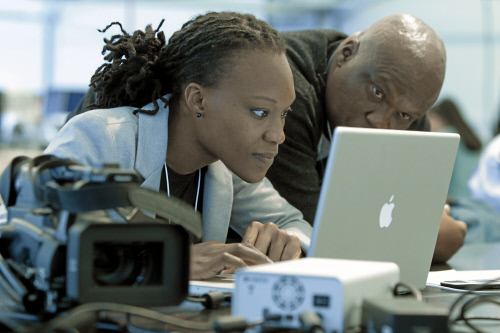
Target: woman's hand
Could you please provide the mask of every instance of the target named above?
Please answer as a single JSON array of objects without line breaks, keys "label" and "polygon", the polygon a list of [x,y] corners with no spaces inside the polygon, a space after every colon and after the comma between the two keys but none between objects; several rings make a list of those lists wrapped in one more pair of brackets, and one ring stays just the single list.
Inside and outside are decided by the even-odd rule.
[{"label": "woman's hand", "polygon": [[299,258],[301,255],[301,250],[299,238],[289,234],[285,231],[278,228],[275,223],[269,222],[264,224],[254,221],[250,225],[246,230],[242,240],[242,244],[248,244],[254,246],[261,252],[269,257],[274,262]]},{"label": "woman's hand", "polygon": [[242,243],[224,244],[217,241],[209,241],[207,242],[191,245],[190,262],[190,279],[200,280],[201,279],[208,279],[216,275],[218,271],[233,272],[239,268],[257,264],[272,263],[272,261],[264,254],[248,243]]}]

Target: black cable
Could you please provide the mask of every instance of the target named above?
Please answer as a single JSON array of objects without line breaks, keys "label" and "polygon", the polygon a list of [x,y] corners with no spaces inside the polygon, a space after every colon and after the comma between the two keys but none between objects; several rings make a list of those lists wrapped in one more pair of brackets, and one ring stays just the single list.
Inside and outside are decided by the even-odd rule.
[{"label": "black cable", "polygon": [[78,306],[67,313],[67,316],[54,319],[47,324],[42,332],[51,332],[62,328],[71,327],[71,323],[77,318],[92,312],[98,313],[104,311],[117,312],[129,314],[143,317],[175,326],[196,330],[211,330],[212,326],[205,323],[197,323],[167,315],[157,311],[139,307],[129,305],[103,302],[104,303],[89,303]]},{"label": "black cable", "polygon": [[41,320],[41,316],[29,314],[17,312],[0,312],[0,318],[5,318],[21,320],[26,321],[38,322]]},{"label": "black cable", "polygon": [[500,317],[467,317],[466,313],[481,304],[488,303],[492,303],[500,307],[500,301],[494,300],[493,301],[492,296],[486,295],[481,295],[480,297],[476,297],[469,300],[465,303],[462,307],[460,318],[468,326],[476,332],[481,332],[481,330],[476,327],[471,321],[474,320],[481,320],[500,321]]},{"label": "black cable", "polygon": [[220,291],[212,291],[207,293],[200,296],[198,295],[188,295],[186,299],[192,302],[202,303],[203,306],[208,309],[215,309],[220,307],[223,303],[230,302],[232,294],[228,292],[225,293]]},{"label": "black cable", "polygon": [[393,294],[394,296],[398,296],[399,295],[398,290],[399,287],[403,287],[409,289],[411,294],[415,297],[417,301],[421,302],[423,300],[421,291],[415,287],[409,284],[403,282],[399,282],[394,286],[393,290]]},{"label": "black cable", "polygon": [[301,323],[301,330],[306,333],[325,333],[325,331],[323,327],[322,326],[322,318],[317,314],[311,311],[307,311],[301,314],[300,313],[299,319]]},{"label": "black cable", "polygon": [[96,313],[106,311],[124,313],[144,317],[173,326],[198,331],[214,331],[218,332],[237,331],[243,331],[247,328],[262,324],[258,322],[248,324],[243,317],[225,316],[211,322],[207,323],[196,322],[179,318],[153,310],[129,305],[113,303],[103,302],[101,303],[89,303],[81,305],[68,312],[65,317],[60,317],[50,321],[42,328],[37,328],[36,333],[43,332],[57,332],[64,329],[72,327],[72,323],[82,316],[94,312]]},{"label": "black cable", "polygon": [[[473,320],[480,317],[466,317],[466,312],[470,311],[474,307],[482,303],[486,303],[490,302],[500,306],[500,302],[492,300],[490,299],[497,296],[491,295],[475,294],[474,292],[481,289],[488,284],[496,281],[500,280],[500,277],[488,280],[474,288],[462,294],[454,301],[450,307],[448,319],[448,329],[451,333],[452,329],[452,326],[460,321],[462,321],[477,333],[482,333],[482,331],[469,322]],[[459,317],[453,319],[453,313],[458,305],[460,304],[467,295],[475,295],[475,297],[465,302],[462,306]],[[500,318],[497,319],[500,321]]]}]

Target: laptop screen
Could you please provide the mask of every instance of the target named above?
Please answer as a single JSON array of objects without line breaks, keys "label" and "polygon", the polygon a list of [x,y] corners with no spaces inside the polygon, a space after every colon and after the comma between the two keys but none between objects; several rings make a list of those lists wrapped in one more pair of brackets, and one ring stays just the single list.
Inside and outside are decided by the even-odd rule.
[{"label": "laptop screen", "polygon": [[337,127],[334,132],[316,215],[308,257],[388,261],[397,263],[400,268],[402,282],[409,283],[418,288],[424,288],[432,258],[460,138],[458,134],[358,128]]}]

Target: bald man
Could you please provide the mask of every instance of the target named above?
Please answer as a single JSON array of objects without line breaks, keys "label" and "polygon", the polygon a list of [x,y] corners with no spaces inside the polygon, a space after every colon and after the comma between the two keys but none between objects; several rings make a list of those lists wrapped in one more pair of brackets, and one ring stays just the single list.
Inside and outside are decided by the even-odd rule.
[{"label": "bald man", "polygon": [[[331,134],[336,126],[344,126],[372,128],[430,130],[426,114],[438,97],[444,80],[446,60],[444,44],[438,34],[424,22],[412,15],[398,14],[383,18],[364,30],[348,36],[335,30],[307,30],[281,33],[287,43],[287,55],[294,77],[296,98],[286,119],[285,130],[286,140],[280,147],[279,152],[267,176],[282,196],[304,213],[305,220],[313,223],[329,150]],[[445,207],[434,254],[433,262],[446,262],[463,244],[467,228],[465,222],[454,220],[449,214],[449,207]]]}]

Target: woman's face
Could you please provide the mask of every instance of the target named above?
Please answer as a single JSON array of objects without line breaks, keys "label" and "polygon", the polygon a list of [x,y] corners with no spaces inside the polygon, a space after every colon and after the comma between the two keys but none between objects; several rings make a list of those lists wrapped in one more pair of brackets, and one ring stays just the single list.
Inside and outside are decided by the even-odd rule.
[{"label": "woman's face", "polygon": [[251,183],[259,182],[264,178],[278,151],[278,147],[285,139],[283,128],[286,114],[295,98],[295,94],[292,73],[285,55],[271,52],[252,51],[238,53],[232,60],[232,66],[214,87],[204,88],[203,100],[204,114],[198,123],[200,143],[213,158],[219,159],[234,173],[245,181]]}]

